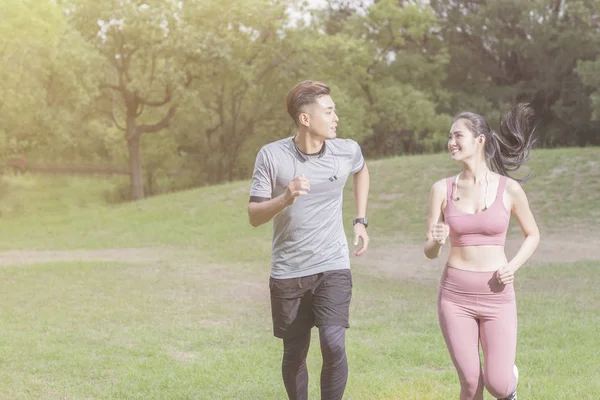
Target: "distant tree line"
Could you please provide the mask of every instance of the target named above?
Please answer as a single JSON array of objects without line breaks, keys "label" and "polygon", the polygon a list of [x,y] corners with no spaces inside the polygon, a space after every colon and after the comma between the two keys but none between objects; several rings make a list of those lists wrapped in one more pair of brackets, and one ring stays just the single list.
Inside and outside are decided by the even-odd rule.
[{"label": "distant tree line", "polygon": [[325,8],[311,10],[300,0],[106,0],[14,0],[4,4],[0,38],[0,155],[4,164],[18,156],[36,165],[110,165],[129,170],[131,184],[128,197],[135,199],[163,191],[248,178],[260,145],[293,134],[293,124],[285,111],[284,96],[295,83],[305,79],[321,80],[331,85],[340,116],[339,135],[360,141],[368,158],[443,151],[452,115],[467,109],[485,115],[493,125],[514,102],[530,102],[538,119],[538,147],[600,145],[600,0],[429,0],[386,0],[372,1],[330,0]]}]

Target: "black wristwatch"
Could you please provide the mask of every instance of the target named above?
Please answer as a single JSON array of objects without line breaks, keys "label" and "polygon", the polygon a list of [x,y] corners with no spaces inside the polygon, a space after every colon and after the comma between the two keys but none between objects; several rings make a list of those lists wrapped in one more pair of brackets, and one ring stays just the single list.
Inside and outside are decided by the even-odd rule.
[{"label": "black wristwatch", "polygon": [[366,229],[368,226],[368,218],[366,217],[362,218],[357,218],[353,220],[353,226],[359,223],[363,224],[365,227]]}]

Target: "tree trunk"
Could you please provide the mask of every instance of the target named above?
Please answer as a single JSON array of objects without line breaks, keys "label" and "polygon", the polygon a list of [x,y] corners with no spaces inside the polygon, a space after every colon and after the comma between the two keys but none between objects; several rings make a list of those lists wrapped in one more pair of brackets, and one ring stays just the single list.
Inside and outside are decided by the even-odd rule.
[{"label": "tree trunk", "polygon": [[142,169],[140,150],[140,135],[134,134],[129,136],[127,141],[128,145],[130,174],[131,190],[131,200],[139,200],[144,198],[144,189]]}]

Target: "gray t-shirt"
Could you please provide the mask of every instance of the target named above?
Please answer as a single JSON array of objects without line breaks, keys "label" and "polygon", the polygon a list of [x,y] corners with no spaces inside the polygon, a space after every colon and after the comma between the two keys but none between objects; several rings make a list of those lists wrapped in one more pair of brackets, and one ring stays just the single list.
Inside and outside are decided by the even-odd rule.
[{"label": "gray t-shirt", "polygon": [[307,155],[298,150],[292,136],[266,145],[258,153],[253,174],[250,196],[273,198],[282,194],[291,180],[303,174],[310,181],[311,189],[309,193],[298,197],[294,204],[286,208],[274,218],[271,269],[271,277],[280,279],[302,277],[330,270],[350,268],[348,245],[344,230],[342,216],[343,190],[348,177],[352,174],[359,172],[364,166],[364,159],[359,145],[354,140],[337,138],[325,141],[325,145],[319,153],[314,155]]}]

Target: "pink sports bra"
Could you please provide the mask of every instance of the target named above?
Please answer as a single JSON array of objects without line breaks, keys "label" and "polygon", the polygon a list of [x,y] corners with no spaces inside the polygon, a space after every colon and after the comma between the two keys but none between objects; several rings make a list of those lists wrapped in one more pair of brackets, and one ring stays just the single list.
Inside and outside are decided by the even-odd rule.
[{"label": "pink sports bra", "polygon": [[507,211],[503,203],[503,195],[507,177],[501,175],[495,200],[488,208],[480,212],[473,214],[467,213],[458,209],[454,204],[454,193],[453,176],[446,179],[447,189],[447,204],[444,211],[445,222],[449,225],[451,246],[456,247],[493,245],[504,246],[510,218],[510,212]]}]

